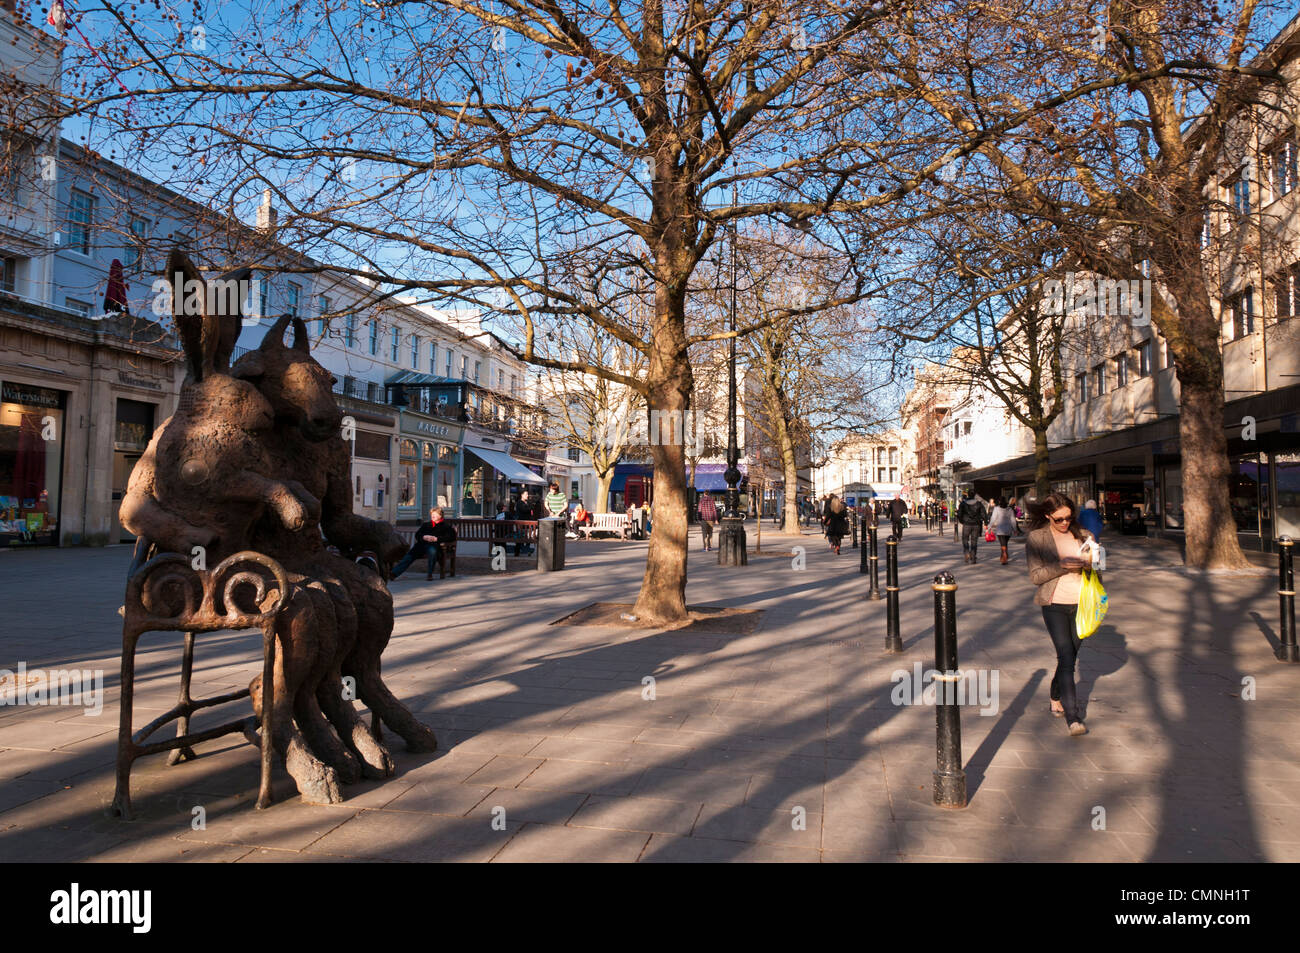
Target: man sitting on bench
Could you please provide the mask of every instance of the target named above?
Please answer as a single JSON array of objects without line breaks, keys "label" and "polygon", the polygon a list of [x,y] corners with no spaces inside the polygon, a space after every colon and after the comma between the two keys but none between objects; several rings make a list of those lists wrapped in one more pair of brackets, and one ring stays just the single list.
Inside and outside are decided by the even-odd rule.
[{"label": "man sitting on bench", "polygon": [[407,554],[393,568],[390,579],[396,580],[410,565],[413,561],[421,556],[427,556],[427,580],[432,580],[435,562],[442,562],[443,547],[448,544],[454,544],[456,537],[455,528],[445,521],[442,508],[433,508],[430,512],[430,520],[417,529],[413,544]]}]

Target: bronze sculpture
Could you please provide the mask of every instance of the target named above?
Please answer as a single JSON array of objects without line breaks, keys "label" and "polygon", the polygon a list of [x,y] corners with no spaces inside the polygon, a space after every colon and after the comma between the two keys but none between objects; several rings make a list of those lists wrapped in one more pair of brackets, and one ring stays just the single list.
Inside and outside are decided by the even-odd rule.
[{"label": "bronze sculpture", "polygon": [[[393,629],[393,603],[385,582],[387,567],[405,551],[405,543],[389,524],[353,515],[349,450],[341,435],[343,416],[332,394],[333,376],[311,356],[304,323],[299,319],[279,318],[258,347],[229,365],[243,315],[212,313],[212,295],[205,296],[201,315],[187,314],[179,289],[173,288],[174,311],[189,366],[179,410],[159,428],[131,477],[121,511],[123,524],[138,537],[136,567],[151,553],[203,554],[212,563],[249,550],[282,566],[289,590],[275,619],[274,676],[270,719],[274,746],[305,800],[332,804],[343,799],[341,786],[360,778],[390,776],[394,765],[380,738],[380,720],[418,751],[434,751],[436,739],[383,684],[379,660]],[[183,254],[173,250],[166,277],[202,281]],[[355,679],[355,695],[371,709],[373,725],[367,730],[343,680]],[[261,715],[263,688],[261,675],[249,687],[255,712]],[[181,696],[188,699],[189,657],[187,653]],[[282,338],[292,323],[293,343],[287,346]]]}]

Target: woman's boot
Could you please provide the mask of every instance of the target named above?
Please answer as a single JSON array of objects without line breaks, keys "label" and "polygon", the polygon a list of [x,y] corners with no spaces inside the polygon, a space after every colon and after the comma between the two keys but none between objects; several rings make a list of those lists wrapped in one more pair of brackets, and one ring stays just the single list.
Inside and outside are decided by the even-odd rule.
[{"label": "woman's boot", "polygon": [[1001,564],[1007,564],[1009,559],[1008,552],[1006,545],[1004,544],[1001,548]]}]

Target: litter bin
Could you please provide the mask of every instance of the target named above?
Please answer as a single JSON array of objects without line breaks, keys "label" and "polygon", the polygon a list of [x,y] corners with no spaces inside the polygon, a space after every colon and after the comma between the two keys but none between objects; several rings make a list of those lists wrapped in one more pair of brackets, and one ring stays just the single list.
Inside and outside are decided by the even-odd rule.
[{"label": "litter bin", "polygon": [[565,521],[557,518],[547,518],[538,521],[537,570],[543,572],[558,571],[564,569],[565,555]]}]

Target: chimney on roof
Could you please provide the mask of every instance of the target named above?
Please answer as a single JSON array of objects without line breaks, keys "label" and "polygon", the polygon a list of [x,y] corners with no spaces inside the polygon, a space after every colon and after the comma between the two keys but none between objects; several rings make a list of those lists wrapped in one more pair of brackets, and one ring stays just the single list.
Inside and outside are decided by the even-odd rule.
[{"label": "chimney on roof", "polygon": [[263,191],[262,202],[257,209],[257,229],[267,235],[274,236],[277,226],[277,211],[272,203],[272,190],[268,188]]}]

